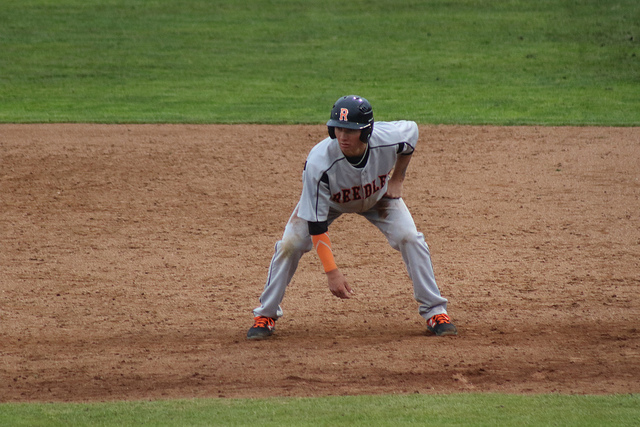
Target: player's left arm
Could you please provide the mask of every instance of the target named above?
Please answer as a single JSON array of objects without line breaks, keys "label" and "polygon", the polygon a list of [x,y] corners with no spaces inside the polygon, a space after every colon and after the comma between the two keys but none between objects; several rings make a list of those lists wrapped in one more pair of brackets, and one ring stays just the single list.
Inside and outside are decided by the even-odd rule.
[{"label": "player's left arm", "polygon": [[398,155],[391,177],[389,178],[387,190],[385,197],[397,199],[402,197],[404,179],[413,153],[408,154],[402,154]]},{"label": "player's left arm", "polygon": [[417,125],[414,121],[401,120],[401,121],[392,122],[397,137],[396,141],[400,141],[397,147],[396,159],[392,174],[388,182],[387,192],[385,193],[385,197],[397,199],[402,197],[403,189],[403,185],[409,163],[414,152],[419,138],[419,129]]}]

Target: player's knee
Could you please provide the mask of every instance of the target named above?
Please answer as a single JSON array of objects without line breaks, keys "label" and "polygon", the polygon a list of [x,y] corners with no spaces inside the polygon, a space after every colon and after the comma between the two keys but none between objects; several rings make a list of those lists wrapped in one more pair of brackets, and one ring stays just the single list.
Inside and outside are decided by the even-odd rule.
[{"label": "player's knee", "polygon": [[424,238],[422,234],[413,230],[409,230],[403,233],[398,233],[390,239],[390,243],[393,248],[397,250],[401,250],[405,247],[410,246],[421,246],[426,245]]},{"label": "player's knee", "polygon": [[282,251],[283,255],[288,257],[295,254],[299,256],[311,250],[313,246],[313,244],[309,236],[305,236],[303,237],[295,234],[284,236],[284,237],[279,243],[279,250]]}]

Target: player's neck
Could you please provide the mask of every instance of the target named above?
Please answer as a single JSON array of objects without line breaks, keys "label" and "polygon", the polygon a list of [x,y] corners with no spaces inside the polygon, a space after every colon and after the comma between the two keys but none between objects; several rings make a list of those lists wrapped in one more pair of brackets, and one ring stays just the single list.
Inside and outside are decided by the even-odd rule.
[{"label": "player's neck", "polygon": [[347,157],[345,156],[349,163],[356,168],[362,168],[366,165],[369,153],[368,147],[369,148],[368,144],[367,144],[364,152],[361,156]]}]

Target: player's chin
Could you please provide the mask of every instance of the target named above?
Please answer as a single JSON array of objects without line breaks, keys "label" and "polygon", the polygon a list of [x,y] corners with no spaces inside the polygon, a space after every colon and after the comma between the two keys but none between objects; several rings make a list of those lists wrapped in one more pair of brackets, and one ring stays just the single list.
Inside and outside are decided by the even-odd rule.
[{"label": "player's chin", "polygon": [[340,148],[343,154],[348,157],[352,157],[361,156],[363,153],[362,148],[357,145],[353,143],[345,142],[347,143],[339,143]]}]

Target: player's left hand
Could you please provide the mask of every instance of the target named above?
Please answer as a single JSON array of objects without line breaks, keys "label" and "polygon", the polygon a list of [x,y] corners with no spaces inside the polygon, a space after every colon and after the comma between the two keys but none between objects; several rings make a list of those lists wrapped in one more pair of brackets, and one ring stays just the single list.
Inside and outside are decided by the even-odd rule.
[{"label": "player's left hand", "polygon": [[387,191],[384,197],[395,199],[398,199],[402,197],[403,189],[403,181],[391,179],[388,182]]}]

